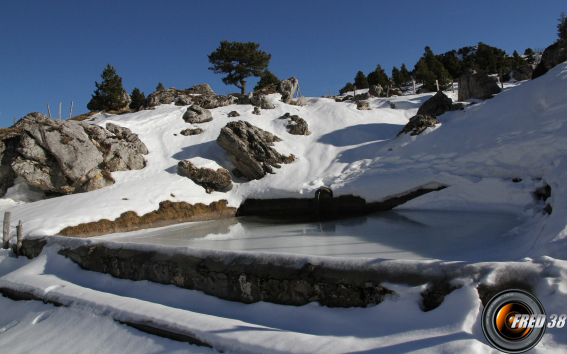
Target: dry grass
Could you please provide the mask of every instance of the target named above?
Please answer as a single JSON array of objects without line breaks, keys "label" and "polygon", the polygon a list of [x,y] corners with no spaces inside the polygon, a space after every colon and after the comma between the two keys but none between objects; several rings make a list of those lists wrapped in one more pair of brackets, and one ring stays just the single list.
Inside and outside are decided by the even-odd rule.
[{"label": "dry grass", "polygon": [[0,128],[0,140],[4,140],[10,138],[20,135],[22,130],[21,128],[10,127],[8,128]]},{"label": "dry grass", "polygon": [[73,117],[68,120],[83,121],[89,119],[89,118],[98,113],[100,113],[97,111],[94,111],[90,112]]},{"label": "dry grass", "polygon": [[198,203],[193,205],[185,202],[175,202],[169,201],[164,201],[159,204],[159,209],[143,215],[139,217],[134,211],[128,211],[124,213],[118,218],[113,221],[103,219],[95,222],[85,223],[65,228],[58,233],[59,236],[86,237],[96,236],[111,233],[132,231],[156,227],[161,227],[173,224],[194,221],[210,220],[235,216],[236,212],[236,208],[228,207],[226,199],[210,203],[209,205]]}]

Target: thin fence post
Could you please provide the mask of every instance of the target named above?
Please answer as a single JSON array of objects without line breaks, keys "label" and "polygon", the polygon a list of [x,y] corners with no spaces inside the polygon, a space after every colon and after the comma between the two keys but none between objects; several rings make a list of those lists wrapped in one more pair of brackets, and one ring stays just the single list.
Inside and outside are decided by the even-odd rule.
[{"label": "thin fence post", "polygon": [[19,222],[17,229],[17,241],[16,252],[17,256],[20,256],[20,251],[22,246],[23,232],[22,222],[20,219]]},{"label": "thin fence post", "polygon": [[413,85],[414,95],[418,94],[416,92],[416,84],[414,80],[412,80]]},{"label": "thin fence post", "polygon": [[454,81],[452,78],[451,83],[452,91],[454,94],[455,90],[455,86],[454,88],[455,84],[454,86]]},{"label": "thin fence post", "polygon": [[503,89],[504,88],[503,83],[503,78],[502,71],[500,68],[499,72],[499,76],[501,85],[501,89]]},{"label": "thin fence post", "polygon": [[10,228],[11,212],[5,212],[4,216],[3,227],[3,249],[9,249],[9,244]]},{"label": "thin fence post", "polygon": [[437,91],[439,91],[439,83],[437,79],[436,78],[436,83]]},{"label": "thin fence post", "polygon": [[60,101],[59,109],[59,113],[58,117],[60,121],[62,117],[61,111],[62,113],[62,101]]},{"label": "thin fence post", "polygon": [[14,118],[14,126],[17,122],[16,116],[15,115]]},{"label": "thin fence post", "polygon": [[48,113],[48,117],[51,118],[50,109],[49,104],[50,103],[46,102]]},{"label": "thin fence post", "polygon": [[356,96],[356,85],[353,86],[354,92],[354,96]]},{"label": "thin fence post", "polygon": [[73,103],[73,102],[72,100],[70,108],[70,117],[68,118],[72,118]]}]

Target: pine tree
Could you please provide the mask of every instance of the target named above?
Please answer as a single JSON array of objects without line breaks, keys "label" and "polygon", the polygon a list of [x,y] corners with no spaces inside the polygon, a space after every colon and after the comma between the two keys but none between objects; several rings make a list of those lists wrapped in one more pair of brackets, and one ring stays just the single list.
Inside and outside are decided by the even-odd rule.
[{"label": "pine tree", "polygon": [[155,92],[163,90],[165,89],[162,83],[160,81],[157,86],[155,91],[157,91]]},{"label": "pine tree", "polygon": [[87,105],[87,109],[92,111],[113,110],[118,110],[124,107],[125,103],[124,97],[126,93],[122,86],[122,78],[116,74],[116,70],[109,63],[101,75],[102,81],[101,83],[95,82],[96,89],[90,101]]},{"label": "pine tree", "polygon": [[265,70],[268,66],[271,56],[263,51],[258,50],[259,44],[252,42],[245,43],[235,42],[221,41],[219,47],[207,57],[212,66],[208,68],[218,74],[228,74],[221,80],[227,85],[234,85],[241,90],[241,94],[246,94],[246,78],[253,76],[260,76],[263,70]]},{"label": "pine tree", "polygon": [[272,72],[267,69],[261,73],[259,82],[257,84],[254,88],[254,92],[272,84],[278,84],[280,81]]},{"label": "pine tree", "polygon": [[408,82],[412,80],[411,74],[410,73],[407,69],[404,63],[402,63],[400,70],[401,74],[403,75],[404,81],[404,82]]},{"label": "pine tree", "polygon": [[368,74],[368,82],[370,86],[375,85],[379,85],[383,88],[385,89],[388,85],[389,83],[389,79],[383,68],[382,68],[380,64],[378,64],[375,70],[372,72]]},{"label": "pine tree", "polygon": [[351,82],[347,82],[343,88],[339,90],[340,95],[342,95],[348,92],[354,91],[354,86]]},{"label": "pine tree", "polygon": [[405,81],[405,80],[402,73],[401,72],[395,65],[392,70],[392,80],[395,86],[400,87],[404,85]]},{"label": "pine tree", "polygon": [[527,56],[526,61],[530,64],[534,64],[535,62],[535,58],[533,50],[531,48],[527,48],[524,52],[524,55]]},{"label": "pine tree", "polygon": [[437,91],[437,85],[436,80],[438,81],[440,90],[447,90],[450,86],[451,79],[447,70],[443,65],[436,57],[430,48],[431,47],[426,46],[424,55],[415,66],[415,70],[414,73],[417,80],[423,83],[423,88],[429,91]]},{"label": "pine tree", "polygon": [[134,88],[131,95],[131,100],[132,100],[129,106],[129,108],[133,109],[134,110],[139,110],[140,107],[144,105],[146,99],[145,94],[138,89],[139,88]]},{"label": "pine tree", "polygon": [[564,12],[561,12],[560,18],[557,20],[559,20],[559,24],[558,25],[557,24],[559,41],[567,41],[567,19]]},{"label": "pine tree", "polygon": [[360,89],[369,88],[369,83],[367,78],[362,71],[359,71],[355,77],[354,80],[354,87],[355,85],[357,89]]}]

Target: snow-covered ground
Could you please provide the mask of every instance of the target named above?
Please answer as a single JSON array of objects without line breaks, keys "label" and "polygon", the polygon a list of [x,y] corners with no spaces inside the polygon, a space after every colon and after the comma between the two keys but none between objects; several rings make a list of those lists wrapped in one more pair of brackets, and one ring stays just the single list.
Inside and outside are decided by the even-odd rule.
[{"label": "snow-covered ground", "polygon": [[[402,205],[399,209],[499,212],[516,215],[517,225],[500,237],[524,240],[522,256],[509,267],[531,267],[540,273],[534,294],[542,301],[547,313],[567,313],[567,163],[567,63],[563,63],[536,80],[510,85],[496,97],[438,117],[440,124],[418,136],[395,136],[432,94],[370,99],[371,111],[358,111],[355,104],[324,98],[309,98],[309,106],[301,107],[282,104],[277,94],[270,96],[277,109],[263,110],[261,116],[251,115],[252,107],[235,105],[214,109],[212,122],[193,126],[206,130],[202,135],[184,137],[178,132],[192,126],[181,119],[186,108],[166,104],[154,110],[116,116],[99,116],[94,123],[103,125],[109,122],[128,127],[144,141],[150,151],[144,170],[113,173],[116,185],[92,192],[31,202],[39,197],[19,183],[0,202],[0,209],[12,211],[12,220],[23,220],[26,236],[53,235],[66,226],[102,219],[113,219],[129,209],[141,215],[156,209],[162,200],[209,203],[224,198],[234,207],[249,197],[311,197],[319,186],[331,186],[335,195],[354,194],[373,202],[434,181],[450,186],[446,189],[426,195]],[[34,303],[18,303],[0,298],[0,346],[13,352],[56,351],[57,342],[71,343],[68,351],[113,351],[161,352],[196,348],[147,335],[111,321],[108,316],[144,316],[189,330],[214,343],[217,349],[239,352],[331,352],[364,351],[396,353],[417,350],[425,352],[491,352],[480,328],[481,304],[472,279],[463,279],[463,287],[448,295],[440,307],[424,314],[417,306],[421,289],[388,284],[399,295],[367,309],[332,309],[313,304],[297,307],[260,303],[249,305],[228,302],[177,287],[114,279],[110,276],[85,271],[57,254],[52,246],[33,261],[12,258],[7,251],[0,252],[0,286],[19,287],[74,302],[69,309]],[[186,178],[176,175],[177,161],[190,158],[199,165],[220,166],[233,170],[229,157],[214,141],[229,120],[227,114],[234,109],[241,114],[240,118],[283,138],[274,146],[280,153],[296,155],[296,161],[257,181],[236,180],[231,192],[210,194]],[[534,352],[567,352],[567,329],[548,330]],[[310,136],[289,135],[280,116],[287,112],[301,116],[309,123]],[[533,198],[531,192],[547,183],[551,187],[551,215],[543,213],[544,203]],[[90,332],[86,337],[76,338],[80,331]],[[21,340],[27,335],[35,340]]]}]

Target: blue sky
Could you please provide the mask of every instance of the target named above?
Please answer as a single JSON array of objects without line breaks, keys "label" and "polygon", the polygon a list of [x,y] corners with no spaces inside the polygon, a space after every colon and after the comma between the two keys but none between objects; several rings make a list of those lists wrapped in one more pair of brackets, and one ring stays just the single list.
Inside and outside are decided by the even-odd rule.
[{"label": "blue sky", "polygon": [[[167,87],[186,88],[206,82],[220,95],[239,91],[236,87],[223,85],[221,76],[210,71],[207,56],[218,47],[221,40],[259,43],[261,49],[273,55],[269,69],[281,79],[293,76],[299,79],[302,95],[319,96],[332,91],[334,95],[361,70],[367,74],[380,63],[389,75],[394,64],[399,68],[402,62],[411,70],[428,44],[436,54],[481,42],[504,49],[510,54],[516,49],[521,54],[527,48],[544,48],[557,39],[556,27],[561,10],[567,12],[567,6],[564,1],[403,1],[167,1],[40,1],[19,0],[2,2],[0,15],[0,127],[11,126],[14,117],[20,118],[29,112],[46,112],[45,102],[50,102],[52,115],[56,117],[59,101],[63,102],[63,116],[68,118],[70,102],[74,100],[74,115],[87,112],[86,106],[107,63],[112,64],[123,79],[123,86],[129,93],[136,86],[149,95],[160,81]],[[256,80],[252,78],[248,83],[248,90],[252,89]]]}]

